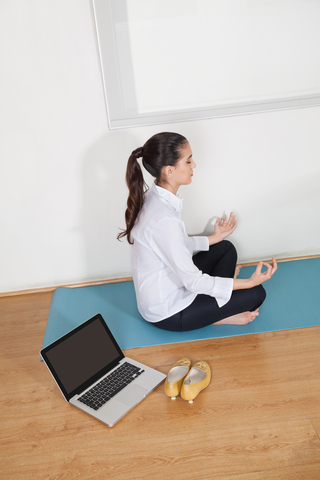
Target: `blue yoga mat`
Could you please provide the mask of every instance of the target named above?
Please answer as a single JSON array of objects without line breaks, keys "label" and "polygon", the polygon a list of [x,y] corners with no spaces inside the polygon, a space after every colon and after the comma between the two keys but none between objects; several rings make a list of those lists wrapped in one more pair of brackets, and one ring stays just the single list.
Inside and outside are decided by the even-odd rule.
[{"label": "blue yoga mat", "polygon": [[[252,322],[245,326],[223,325],[215,326],[211,325],[198,330],[187,332],[168,332],[159,329],[142,319],[138,311],[133,283],[127,282],[77,288],[58,288],[54,293],[43,342],[43,348],[97,313],[101,313],[117,341],[122,349],[183,342],[197,340],[250,334],[315,326],[320,325],[320,258],[309,259],[279,263],[277,273],[264,285],[267,292],[267,299],[260,308],[260,315]],[[243,267],[239,277],[246,278],[250,277],[256,267]]]}]

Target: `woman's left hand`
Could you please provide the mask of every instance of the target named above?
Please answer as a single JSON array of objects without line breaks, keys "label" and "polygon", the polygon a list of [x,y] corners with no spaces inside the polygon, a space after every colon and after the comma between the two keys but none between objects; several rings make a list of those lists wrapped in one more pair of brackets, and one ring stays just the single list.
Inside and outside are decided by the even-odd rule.
[{"label": "woman's left hand", "polygon": [[216,222],[215,225],[214,230],[214,234],[208,237],[209,241],[209,245],[211,245],[219,242],[223,240],[228,236],[233,233],[237,225],[237,223],[235,215],[234,216],[232,211],[228,220],[224,217],[219,218]]}]

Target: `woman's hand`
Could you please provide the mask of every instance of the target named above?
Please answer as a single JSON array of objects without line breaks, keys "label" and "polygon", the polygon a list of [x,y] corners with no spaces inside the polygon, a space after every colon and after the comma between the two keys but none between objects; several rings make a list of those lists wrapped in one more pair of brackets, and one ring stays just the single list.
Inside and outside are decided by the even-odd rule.
[{"label": "woman's hand", "polygon": [[[259,262],[256,268],[256,270],[253,274],[250,279],[252,281],[253,285],[254,286],[259,285],[264,282],[270,279],[273,275],[277,269],[277,263],[274,257],[273,256],[271,264],[263,262]],[[262,273],[261,271],[263,266],[264,266],[268,267],[266,271]]]},{"label": "woman's hand", "polygon": [[[277,262],[273,256],[271,264],[263,262],[259,262],[257,266],[255,271],[249,279],[241,279],[235,278],[234,281],[233,290],[246,289],[254,287],[270,279],[277,270]],[[267,270],[264,272],[261,271],[263,266],[267,266]]]},{"label": "woman's hand", "polygon": [[235,215],[231,212],[228,222],[227,219],[223,217],[218,219],[215,224],[214,229],[214,234],[210,236],[208,236],[209,241],[209,245],[212,245],[220,242],[226,238],[228,236],[233,233],[237,225],[237,223]]}]

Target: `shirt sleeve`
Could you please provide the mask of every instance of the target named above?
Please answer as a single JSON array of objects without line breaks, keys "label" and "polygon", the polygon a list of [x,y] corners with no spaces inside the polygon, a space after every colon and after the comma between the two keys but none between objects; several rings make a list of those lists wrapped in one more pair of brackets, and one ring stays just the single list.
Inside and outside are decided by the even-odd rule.
[{"label": "shirt sleeve", "polygon": [[[198,294],[205,294],[214,297],[220,307],[226,304],[229,300],[231,296],[233,287],[233,278],[214,277],[203,273],[193,263],[189,248],[186,242],[184,225],[182,221],[172,217],[166,217],[158,222],[152,233],[151,244],[153,250],[161,259],[177,276],[180,280],[183,286],[189,291]],[[201,239],[194,242],[194,246],[198,247],[203,246],[208,246],[204,250],[209,250],[209,240],[206,244],[205,237],[188,237],[194,239]]]}]

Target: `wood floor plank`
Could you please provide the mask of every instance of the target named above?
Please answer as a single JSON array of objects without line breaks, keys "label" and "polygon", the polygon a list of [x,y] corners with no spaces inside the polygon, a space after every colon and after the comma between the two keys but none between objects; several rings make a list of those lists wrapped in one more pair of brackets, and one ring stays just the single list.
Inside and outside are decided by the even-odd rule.
[{"label": "wood floor plank", "polygon": [[[261,472],[260,475],[261,480],[320,480],[320,463],[312,465],[306,465],[286,468],[284,469],[274,470]],[[229,480],[233,480],[232,478]]]},{"label": "wood floor plank", "polygon": [[318,352],[320,343],[320,327],[311,327],[309,328],[281,331],[232,337],[211,339],[140,348],[128,349],[123,352],[129,357],[133,357],[143,363],[147,363],[152,367],[161,365],[169,367],[173,365],[178,359],[186,356],[194,362],[203,358],[204,354],[207,360],[216,362],[218,359],[227,358],[235,358],[245,356],[261,356],[282,354],[285,357],[293,352],[309,351]]},{"label": "wood floor plank", "polygon": [[[166,431],[171,428],[178,432],[187,432],[198,428],[204,431],[217,428],[224,428],[236,425],[251,425],[255,423],[263,423],[300,418],[309,418],[318,416],[320,408],[319,402],[320,394],[319,380],[284,383],[276,385],[269,389],[260,386],[243,389],[228,390],[221,392],[215,392],[212,384],[200,394],[192,405],[178,397],[174,402],[165,395],[161,386],[133,410],[113,428],[125,435],[130,432],[132,439],[140,436],[139,426],[147,424],[150,430],[150,439],[157,435],[166,435]],[[59,411],[67,408],[58,391],[53,400],[53,411]]]},{"label": "wood floor plank", "polygon": [[[314,427],[320,439],[320,416],[317,418],[312,418],[311,420]],[[319,477],[320,479],[320,474]],[[320,402],[320,399],[319,400]]]},{"label": "wood floor plank", "polygon": [[[38,444],[38,431],[42,439],[44,427],[49,440],[47,444],[51,450],[51,440],[56,449],[57,442],[56,437],[60,437],[60,429],[55,425],[63,425],[64,434],[68,431],[73,435],[75,429],[74,424],[82,425],[90,430],[92,434],[91,444],[99,443],[101,434],[112,438],[113,443],[117,444],[122,442],[125,437],[130,436],[131,441],[139,441],[143,430],[147,433],[150,440],[160,436],[166,438],[168,431],[173,431],[177,434],[191,435],[193,431],[201,430],[202,432],[230,428],[234,425],[242,425],[246,428],[254,424],[288,420],[301,417],[301,411],[305,410],[305,418],[313,416],[307,414],[311,411],[319,410],[319,382],[304,382],[304,386],[297,388],[297,384],[282,385],[268,392],[259,388],[246,390],[242,392],[235,391],[230,396],[230,390],[214,402],[215,392],[207,393],[208,389],[204,390],[192,405],[178,397],[174,402],[166,397],[161,386],[133,410],[127,416],[111,429],[68,404],[62,398],[59,391],[55,397],[59,408],[49,409],[50,414],[46,415],[41,406],[36,416],[18,419],[5,420],[1,421],[1,432],[2,444],[7,446],[11,452],[4,450],[6,456],[14,456],[29,448],[23,439],[30,441],[33,446],[28,454],[37,452],[34,446]],[[65,436],[66,445],[62,448],[69,448],[71,440]],[[50,391],[47,397],[49,402]],[[39,416],[40,411],[43,415]]]},{"label": "wood floor plank", "polygon": [[261,477],[259,472],[248,472],[248,473],[237,475],[239,474],[233,475],[229,475],[225,476],[225,475],[217,477],[208,477],[204,479],[200,479],[203,480],[250,480],[261,480]]},{"label": "wood floor plank", "polygon": [[1,360],[0,365],[0,392],[0,420],[16,419],[43,414],[51,411],[51,407],[56,386],[51,376],[43,363],[39,361],[39,356],[33,355],[22,357],[15,356],[9,359]]},{"label": "wood floor plank", "polygon": [[[23,320],[26,318],[30,319],[39,314],[44,314],[46,319],[49,312],[52,299],[53,291],[48,293],[30,294],[21,296],[7,297],[0,298],[0,310],[2,318],[9,318],[14,317],[18,319]],[[0,322],[0,329],[4,326],[4,322]]]},{"label": "wood floor plank", "polygon": [[[0,337],[1,341],[0,358],[11,358],[30,355],[33,354],[39,356],[39,352],[41,348],[51,301],[52,295],[48,293],[36,295],[25,295],[21,296],[0,298],[0,312],[1,316],[0,327]],[[28,313],[28,309],[31,309],[31,313]],[[35,306],[30,308],[30,304]]]},{"label": "wood floor plank", "polygon": [[[210,475],[235,474],[312,463],[319,463],[320,457],[320,442],[310,421],[298,421],[275,423],[271,425],[258,425],[216,430],[204,433],[200,431],[157,438],[152,441],[153,448],[151,453],[149,439],[145,439],[124,448],[123,454],[118,447],[107,462],[105,458],[95,454],[95,450],[88,449],[83,459],[84,464],[107,465],[111,467],[110,473],[116,478],[125,479],[125,475],[120,471],[126,466],[132,470],[131,479],[139,479],[139,473],[135,474],[134,465],[143,461],[146,478],[162,479],[167,478],[174,478],[182,472],[184,479],[204,478]],[[124,459],[120,468],[119,458]]]},{"label": "wood floor plank", "polygon": [[[166,438],[160,437],[152,439],[152,449],[150,439],[142,434],[139,441],[115,443],[101,430],[97,444],[86,443],[80,446],[78,442],[73,450],[21,457],[0,463],[1,470],[8,476],[4,478],[45,478],[48,471],[53,478],[71,478],[110,478],[122,480],[148,478],[159,480],[166,478],[201,479],[230,475],[250,473],[254,471],[265,471],[311,464],[311,466],[320,462],[320,441],[315,433],[310,421],[297,421],[275,423],[271,425],[258,425],[217,430],[205,433],[199,431],[188,434],[168,434]],[[32,476],[36,471],[38,477]]]},{"label": "wood floor plank", "polygon": [[[237,422],[247,425],[255,421],[265,422],[270,421],[270,417],[275,420],[299,418],[303,411],[303,419],[320,416],[319,391],[320,386],[317,375],[314,379],[280,383],[279,376],[277,382],[269,380],[271,375],[265,372],[257,381],[253,381],[257,376],[252,373],[247,382],[243,381],[243,389],[237,383],[235,388],[230,388],[235,385],[231,364],[229,372],[223,380],[225,386],[217,388],[214,367],[210,362],[213,373],[212,381],[208,388],[201,393],[192,406],[178,397],[174,403],[164,395],[162,384],[148,399],[143,402],[144,418],[153,417],[149,420],[156,423],[161,415],[165,416],[161,423],[165,430],[167,422],[172,422],[174,417],[178,414],[183,414],[192,425],[192,419],[202,413],[211,429],[211,424],[221,427],[229,426]],[[15,375],[5,375],[2,384],[3,392],[0,399],[0,420],[34,415],[51,411],[55,412],[64,411],[69,408],[45,366],[37,357],[24,357],[20,363],[17,359],[12,359],[2,362],[3,373],[7,370]],[[140,407],[138,406],[136,415],[140,420]],[[246,360],[242,365],[244,371],[246,368]],[[152,409],[157,411],[156,415],[152,414]],[[273,370],[277,376],[279,371]],[[129,421],[126,416],[125,422]],[[250,366],[247,367],[250,372]]]},{"label": "wood floor plank", "polygon": [[[63,453],[59,452],[41,456],[32,456],[22,457],[12,460],[8,460],[0,462],[0,470],[1,478],[8,480],[69,480],[90,479],[94,478],[95,469],[85,468],[82,466],[81,454],[74,450],[72,451]],[[101,475],[101,480],[104,478]],[[99,476],[94,479],[97,480]]]},{"label": "wood floor plank", "polygon": [[90,418],[86,415],[78,415],[77,409],[68,409],[64,413],[41,415],[25,418],[18,420],[1,421],[0,444],[0,462],[7,459],[50,454],[53,451],[67,451],[81,448],[86,442],[87,430],[91,427]]},{"label": "wood floor plank", "polygon": [[263,385],[273,385],[282,382],[285,375],[286,382],[320,378],[320,348],[313,349],[309,348],[297,350],[293,357],[287,357],[281,352],[257,355],[249,355],[238,357],[230,357],[211,360],[210,358],[205,358],[212,368],[212,380],[215,391]]}]

